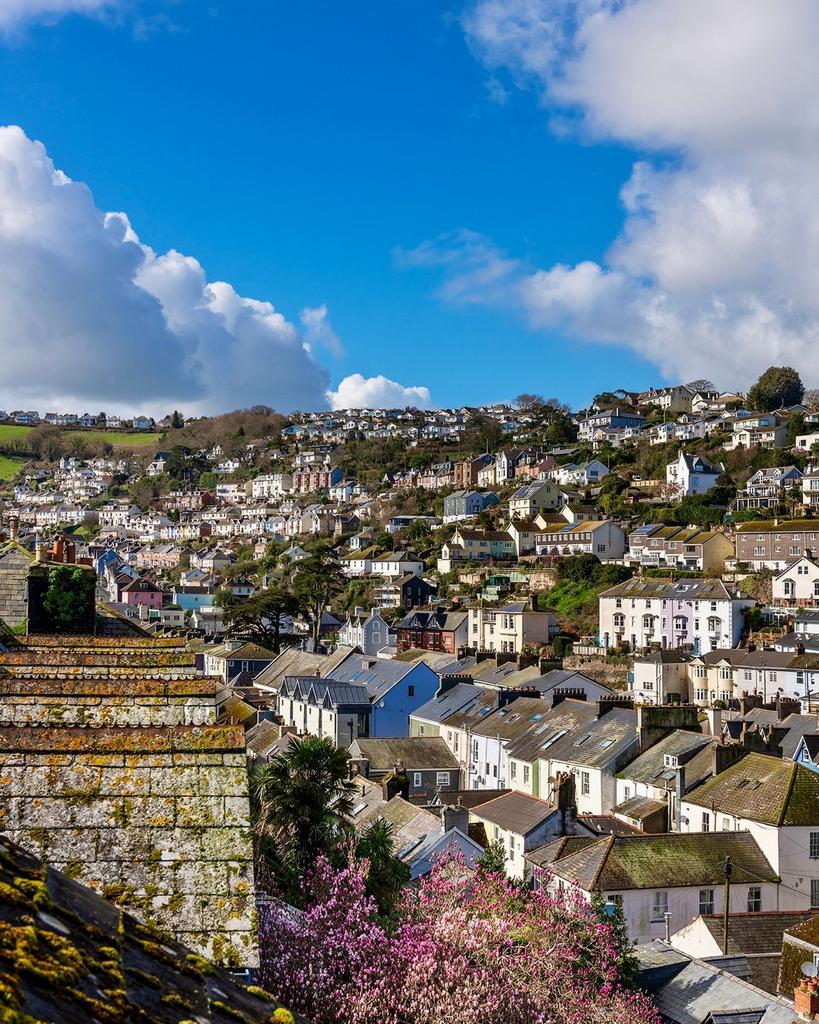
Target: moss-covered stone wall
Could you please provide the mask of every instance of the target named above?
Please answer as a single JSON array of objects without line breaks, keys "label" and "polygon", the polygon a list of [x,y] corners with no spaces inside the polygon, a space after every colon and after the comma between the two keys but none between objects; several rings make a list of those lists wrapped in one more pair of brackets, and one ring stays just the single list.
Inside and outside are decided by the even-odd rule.
[{"label": "moss-covered stone wall", "polygon": [[233,727],[121,728],[42,728],[0,728],[0,825],[11,840],[55,867],[173,935],[203,955],[228,965],[245,966],[257,963],[251,837],[243,732]]}]

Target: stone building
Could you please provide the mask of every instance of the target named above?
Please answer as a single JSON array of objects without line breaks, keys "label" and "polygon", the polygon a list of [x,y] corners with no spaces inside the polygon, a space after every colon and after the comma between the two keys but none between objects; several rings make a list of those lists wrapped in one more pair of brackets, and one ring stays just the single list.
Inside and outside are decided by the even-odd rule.
[{"label": "stone building", "polygon": [[226,692],[220,681],[197,675],[194,657],[177,641],[122,638],[27,636],[0,656],[0,825],[10,839],[54,867],[171,934],[201,954],[235,968],[257,963],[253,873],[244,731],[240,727],[220,724],[219,696]]}]

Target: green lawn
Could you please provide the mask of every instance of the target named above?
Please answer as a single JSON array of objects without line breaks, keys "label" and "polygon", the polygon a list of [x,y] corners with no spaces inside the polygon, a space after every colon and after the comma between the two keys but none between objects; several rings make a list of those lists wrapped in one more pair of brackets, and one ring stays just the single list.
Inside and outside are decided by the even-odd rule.
[{"label": "green lawn", "polygon": [[[98,431],[91,429],[83,430],[68,430],[64,433],[67,444],[75,437],[79,437],[92,447],[96,444],[106,442],[111,444],[117,449],[139,449],[157,446],[164,435],[154,432]],[[0,424],[0,446],[25,439],[32,427],[13,424]]]},{"label": "green lawn", "polygon": [[22,460],[13,459],[0,455],[0,482],[13,480],[16,476],[23,464]]},{"label": "green lawn", "polygon": [[22,440],[33,428],[26,426],[11,424],[0,424],[0,444]]}]

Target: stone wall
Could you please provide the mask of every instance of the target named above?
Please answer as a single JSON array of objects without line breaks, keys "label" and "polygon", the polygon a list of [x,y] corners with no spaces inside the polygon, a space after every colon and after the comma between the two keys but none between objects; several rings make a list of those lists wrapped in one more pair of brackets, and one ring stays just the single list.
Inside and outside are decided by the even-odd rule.
[{"label": "stone wall", "polygon": [[31,725],[114,727],[135,727],[215,724],[218,712],[216,695],[225,689],[219,681],[210,679],[183,680],[172,682],[161,680],[60,680],[0,679],[0,726]]},{"label": "stone wall", "polygon": [[0,825],[11,839],[57,868],[173,934],[201,954],[237,967],[257,963],[250,824],[244,734],[241,728],[227,726],[155,728],[0,727]]},{"label": "stone wall", "polygon": [[28,611],[28,573],[32,560],[32,555],[15,542],[11,541],[0,545],[0,618],[8,627],[15,628],[26,623]]}]

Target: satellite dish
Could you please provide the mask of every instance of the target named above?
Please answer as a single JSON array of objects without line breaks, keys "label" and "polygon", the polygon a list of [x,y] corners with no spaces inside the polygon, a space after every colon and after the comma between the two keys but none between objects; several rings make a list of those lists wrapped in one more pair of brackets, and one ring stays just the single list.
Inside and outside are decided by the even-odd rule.
[{"label": "satellite dish", "polygon": [[804,976],[808,978],[816,977],[819,972],[816,965],[812,962],[806,962],[801,965],[801,971]]}]

